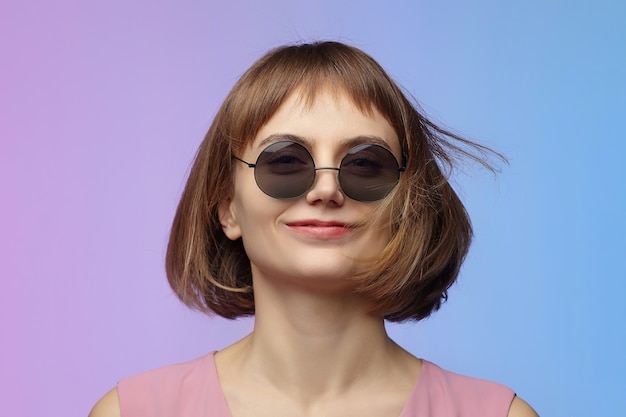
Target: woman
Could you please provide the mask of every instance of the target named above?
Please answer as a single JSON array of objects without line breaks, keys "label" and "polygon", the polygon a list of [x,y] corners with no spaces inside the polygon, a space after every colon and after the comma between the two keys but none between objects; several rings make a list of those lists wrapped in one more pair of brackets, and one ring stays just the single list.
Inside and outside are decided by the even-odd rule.
[{"label": "woman", "polygon": [[248,336],[227,348],[183,364],[169,366],[124,379],[95,405],[90,416],[308,416],[536,416],[535,412],[506,386],[450,373],[403,350],[387,336],[383,321],[421,320],[437,310],[457,276],[471,240],[471,227],[466,211],[445,177],[456,153],[487,164],[480,155],[490,151],[440,129],[418,113],[397,86],[373,59],[358,49],[334,41],[277,48],[258,60],[240,79],[223,104],[199,150],[174,220],[166,260],[168,279],[175,292],[189,306],[228,318],[255,314],[254,331]]}]

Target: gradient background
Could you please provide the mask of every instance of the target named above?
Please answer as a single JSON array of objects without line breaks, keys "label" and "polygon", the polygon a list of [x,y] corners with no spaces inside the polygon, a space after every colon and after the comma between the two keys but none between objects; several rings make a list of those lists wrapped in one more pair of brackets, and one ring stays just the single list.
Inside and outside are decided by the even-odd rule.
[{"label": "gradient background", "polygon": [[400,84],[416,96],[431,117],[506,154],[512,163],[497,177],[472,166],[455,180],[475,223],[476,240],[460,279],[443,310],[420,324],[390,326],[390,333],[409,350],[452,370],[506,383],[545,416],[626,416],[626,273],[626,191],[624,170],[626,105],[626,7],[622,1],[369,1],[154,1],[2,0],[0,7],[0,189],[1,193],[0,246],[2,290],[0,294],[0,416],[85,416],[95,401],[124,376],[165,364],[187,360],[229,344],[249,331],[252,322],[211,319],[185,309],[170,292],[162,268],[169,226],[193,156],[217,108],[239,75],[268,48],[287,42],[330,38],[350,42],[374,56]]}]

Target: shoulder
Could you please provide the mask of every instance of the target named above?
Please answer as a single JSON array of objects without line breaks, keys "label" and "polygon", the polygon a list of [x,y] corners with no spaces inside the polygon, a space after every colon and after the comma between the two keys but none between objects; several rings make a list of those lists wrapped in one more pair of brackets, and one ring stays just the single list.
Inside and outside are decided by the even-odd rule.
[{"label": "shoulder", "polygon": [[517,396],[513,390],[506,386],[492,381],[462,375],[445,370],[430,362],[424,361],[422,386],[432,400],[430,405],[433,410],[441,408],[447,411],[441,415],[468,415],[520,417],[539,417],[529,404]]},{"label": "shoulder", "polygon": [[89,414],[89,417],[121,417],[121,412],[119,402],[119,398],[117,388],[113,388],[104,395],[94,406]]},{"label": "shoulder", "polygon": [[508,417],[539,417],[538,415],[530,405],[520,398],[516,396],[512,402],[508,413]]},{"label": "shoulder", "polygon": [[119,382],[118,386],[129,384],[133,385],[138,384],[156,384],[160,385],[165,384],[176,384],[184,380],[191,378],[197,378],[207,375],[207,369],[210,369],[213,363],[213,351],[207,355],[185,362],[164,366],[139,373],[123,379]]},{"label": "shoulder", "polygon": [[[125,378],[118,382],[118,388],[119,402],[122,410],[134,410],[128,415],[167,415],[164,410],[170,410],[175,416],[175,411],[183,402],[190,401],[204,392],[209,392],[211,386],[216,378],[216,374],[214,366],[213,353],[204,356],[187,362],[160,367]],[[134,412],[142,410],[142,414]],[[151,401],[146,401],[147,397]]]},{"label": "shoulder", "polygon": [[[516,394],[509,387],[495,382],[463,375],[445,370],[430,362],[423,361],[422,370],[417,382],[415,393],[412,399],[415,403],[414,409],[422,412],[414,415],[443,415],[497,417],[506,416]],[[526,417],[514,415],[511,417]]]},{"label": "shoulder", "polygon": [[476,398],[486,399],[491,398],[501,398],[508,401],[507,405],[508,407],[516,394],[508,387],[499,383],[487,380],[459,374],[444,369],[428,361],[424,361],[424,367],[426,376],[431,387],[436,387],[443,392],[447,392],[454,395],[455,397],[470,400]]},{"label": "shoulder", "polygon": [[219,390],[212,351],[211,353],[187,362],[157,368],[130,376],[122,379],[118,382],[117,387],[108,392],[93,408],[88,417],[118,417],[122,414],[126,416],[144,416],[149,415],[155,417],[178,415],[182,409],[189,410],[194,414],[196,410],[205,408],[205,402],[212,400],[219,394]]}]

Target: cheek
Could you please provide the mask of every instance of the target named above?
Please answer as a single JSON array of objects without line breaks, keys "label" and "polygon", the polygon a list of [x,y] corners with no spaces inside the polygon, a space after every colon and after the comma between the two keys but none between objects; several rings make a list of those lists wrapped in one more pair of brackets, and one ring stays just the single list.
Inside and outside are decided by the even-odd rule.
[{"label": "cheek", "polygon": [[233,182],[233,193],[231,205],[232,212],[237,221],[238,225],[243,228],[246,228],[246,224],[250,222],[249,220],[254,213],[247,209],[251,206],[249,200],[254,200],[256,187],[253,176],[247,172],[248,168],[236,170]]},{"label": "cheek", "polygon": [[281,212],[281,206],[278,200],[271,199],[261,192],[255,185],[246,184],[245,186],[238,187],[233,199],[232,208],[237,220],[240,231],[245,244],[248,240],[250,245],[262,243],[252,243],[267,240],[267,236],[271,231],[276,223],[277,218]]},{"label": "cheek", "polygon": [[[377,225],[373,224],[368,227],[367,234],[367,238],[365,239],[372,248],[376,248],[376,250],[381,251],[390,243],[392,235],[391,225]],[[364,217],[369,218],[375,217],[373,211],[369,213],[369,217]]]},{"label": "cheek", "polygon": [[366,249],[369,252],[379,253],[386,247],[390,240],[390,234],[388,230],[379,228],[368,231],[367,239],[365,239],[366,243]]}]

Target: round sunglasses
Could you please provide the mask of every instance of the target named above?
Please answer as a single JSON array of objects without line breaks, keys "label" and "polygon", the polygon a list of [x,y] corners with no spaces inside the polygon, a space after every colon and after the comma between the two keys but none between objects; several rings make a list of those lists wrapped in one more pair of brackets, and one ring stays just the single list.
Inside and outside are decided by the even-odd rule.
[{"label": "round sunglasses", "polygon": [[293,199],[301,196],[311,189],[315,181],[316,171],[321,170],[338,170],[338,181],[341,189],[346,196],[357,201],[370,202],[383,199],[395,186],[399,179],[400,172],[404,171],[406,167],[400,167],[394,155],[387,149],[379,145],[368,143],[358,145],[350,149],[342,159],[339,167],[316,167],[312,156],[306,148],[298,143],[290,141],[280,141],[271,144],[261,152],[255,163],[249,163],[233,155],[235,159],[254,169],[254,175],[258,188],[269,196],[278,199]]}]

